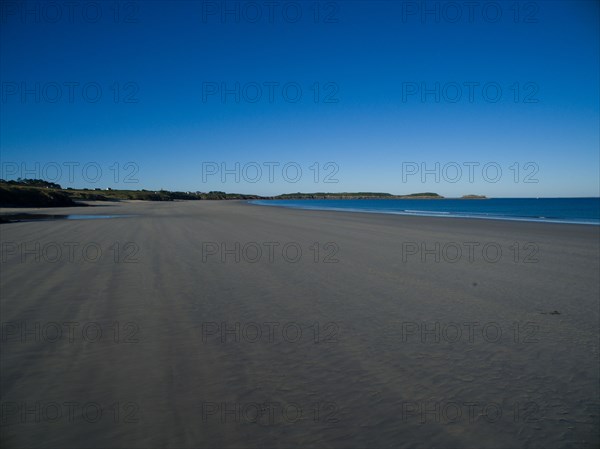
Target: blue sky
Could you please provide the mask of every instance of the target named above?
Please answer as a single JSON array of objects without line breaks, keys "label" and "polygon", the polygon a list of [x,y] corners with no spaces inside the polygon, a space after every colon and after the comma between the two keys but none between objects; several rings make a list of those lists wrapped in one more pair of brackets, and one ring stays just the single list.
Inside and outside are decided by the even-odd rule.
[{"label": "blue sky", "polygon": [[218,190],[266,195],[302,191],[382,191],[400,194],[430,190],[449,197],[472,193],[498,197],[600,196],[599,3],[595,1],[487,2],[350,2],[269,2],[171,1],[71,2],[28,1],[26,8],[21,2],[2,1],[0,36],[1,178],[44,177],[66,187],[156,189],[203,191]]}]

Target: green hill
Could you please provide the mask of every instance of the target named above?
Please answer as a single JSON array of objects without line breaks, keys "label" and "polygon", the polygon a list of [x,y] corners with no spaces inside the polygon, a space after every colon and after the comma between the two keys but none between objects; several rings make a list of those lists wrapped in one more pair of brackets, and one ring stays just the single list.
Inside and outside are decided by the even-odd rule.
[{"label": "green hill", "polygon": [[109,201],[132,200],[155,201],[196,200],[240,200],[261,199],[265,200],[276,199],[416,199],[438,199],[443,197],[435,193],[429,192],[400,195],[378,192],[350,192],[330,193],[326,192],[304,193],[298,192],[269,197],[235,193],[228,193],[221,191],[199,192],[187,192],[162,190],[154,191],[145,190],[81,189],[64,189],[58,184],[36,179],[19,179],[8,181],[0,180],[0,207],[64,207],[81,205],[80,201]]}]

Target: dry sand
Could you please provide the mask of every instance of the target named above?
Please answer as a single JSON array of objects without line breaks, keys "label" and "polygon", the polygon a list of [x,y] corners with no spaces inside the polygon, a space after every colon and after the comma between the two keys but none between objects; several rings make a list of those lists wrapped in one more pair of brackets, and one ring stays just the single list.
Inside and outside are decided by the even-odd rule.
[{"label": "dry sand", "polygon": [[[1,382],[3,447],[121,448],[196,447],[292,447],[597,448],[599,444],[599,226],[566,225],[295,210],[226,202],[106,203],[100,207],[52,210],[43,213],[134,214],[126,218],[0,224],[2,259],[0,291],[2,329]],[[439,259],[403,253],[425,243],[429,249],[440,243]],[[467,251],[454,263],[456,244],[464,250],[473,245],[472,261]],[[220,244],[234,250],[221,259]],[[501,259],[493,263],[496,248],[503,250]],[[240,242],[239,263],[235,259],[235,242]],[[264,252],[255,262],[257,245]],[[303,254],[294,263],[298,246]]]}]

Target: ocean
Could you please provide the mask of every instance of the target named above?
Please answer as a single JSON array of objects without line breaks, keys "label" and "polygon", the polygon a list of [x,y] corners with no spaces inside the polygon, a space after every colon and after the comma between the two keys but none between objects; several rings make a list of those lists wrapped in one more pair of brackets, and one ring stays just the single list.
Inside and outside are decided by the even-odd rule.
[{"label": "ocean", "polygon": [[378,213],[419,216],[469,218],[544,222],[600,225],[600,198],[493,198],[480,200],[446,199],[415,199],[311,200],[254,200],[249,203],[261,205],[317,210],[333,210],[353,212]]}]

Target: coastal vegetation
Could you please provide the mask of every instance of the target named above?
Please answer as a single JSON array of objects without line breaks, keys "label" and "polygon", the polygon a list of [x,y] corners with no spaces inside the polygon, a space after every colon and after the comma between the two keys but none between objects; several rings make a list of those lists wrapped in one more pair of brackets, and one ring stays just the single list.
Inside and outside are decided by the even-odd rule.
[{"label": "coastal vegetation", "polygon": [[26,185],[17,185],[0,182],[0,206],[5,207],[17,207],[21,206],[32,207],[68,207],[77,205],[68,193],[60,189],[45,187],[29,187]]},{"label": "coastal vegetation", "polygon": [[36,179],[20,179],[7,181],[0,179],[0,207],[58,207],[81,206],[81,201],[110,201],[131,200],[154,201],[197,200],[265,199],[257,195],[248,195],[233,193],[227,193],[219,191],[203,192],[187,192],[160,190],[156,191],[144,190],[88,189],[76,189],[68,188],[64,189],[58,184]]},{"label": "coastal vegetation", "polygon": [[[425,192],[402,195],[397,195],[381,192],[352,192],[330,193],[326,192],[304,193],[298,192],[272,196],[264,196],[235,193],[228,193],[221,191],[197,192],[170,191],[162,189],[157,191],[143,189],[139,190],[121,190],[106,188],[83,189],[63,188],[58,184],[38,179],[20,179],[7,181],[0,179],[0,207],[65,207],[82,205],[81,201],[112,201],[131,200],[154,201],[199,200],[249,200],[253,199],[268,200],[323,199],[443,199],[444,197],[432,192]],[[465,195],[463,199],[482,198],[486,197],[475,195]]]}]

